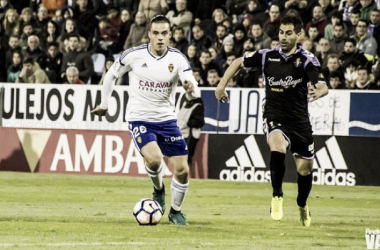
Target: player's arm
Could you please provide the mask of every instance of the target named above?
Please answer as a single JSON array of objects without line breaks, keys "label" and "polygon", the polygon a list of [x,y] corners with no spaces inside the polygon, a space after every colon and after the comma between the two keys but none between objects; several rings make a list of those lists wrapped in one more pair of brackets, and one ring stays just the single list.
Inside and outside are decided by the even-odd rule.
[{"label": "player's arm", "polygon": [[309,102],[312,102],[328,94],[328,88],[325,81],[324,77],[320,70],[319,62],[314,56],[312,59],[305,68],[306,71],[311,81],[311,84],[308,84],[308,94]]},{"label": "player's arm", "polygon": [[225,89],[229,79],[230,79],[238,72],[240,68],[244,66],[243,63],[243,56],[239,58],[235,59],[227,69],[215,90],[215,93],[216,99],[222,102],[226,102],[229,103],[229,100],[228,95]]},{"label": "player's arm", "polygon": [[[126,66],[127,62],[128,62],[126,58],[127,56],[124,57],[122,56],[114,62],[114,63],[111,67],[107,72],[104,79],[103,84],[101,95],[101,104],[91,111],[91,113],[97,115],[102,116],[106,115],[108,108],[108,103],[113,91],[117,78],[119,77],[129,70],[129,67]],[[121,59],[121,58],[124,58],[122,64]],[[121,67],[124,66],[126,67]]]}]

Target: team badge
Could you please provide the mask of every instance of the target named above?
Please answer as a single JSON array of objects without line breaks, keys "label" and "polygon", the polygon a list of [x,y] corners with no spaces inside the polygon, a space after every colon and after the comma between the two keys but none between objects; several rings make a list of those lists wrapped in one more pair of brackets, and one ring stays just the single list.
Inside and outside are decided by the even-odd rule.
[{"label": "team badge", "polygon": [[142,143],[142,141],[141,137],[137,137],[137,141],[138,143]]},{"label": "team badge", "polygon": [[302,62],[300,58],[297,58],[295,62],[294,63],[295,67],[300,67],[302,63]]},{"label": "team badge", "polygon": [[168,66],[168,68],[170,72],[171,74],[174,68],[174,65],[170,63]]}]

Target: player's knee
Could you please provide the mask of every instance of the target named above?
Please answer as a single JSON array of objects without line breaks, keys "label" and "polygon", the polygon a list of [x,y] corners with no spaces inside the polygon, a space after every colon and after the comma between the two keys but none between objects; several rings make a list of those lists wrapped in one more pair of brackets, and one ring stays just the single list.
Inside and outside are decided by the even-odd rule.
[{"label": "player's knee", "polygon": [[189,168],[186,166],[177,166],[175,170],[175,175],[181,184],[182,183],[187,183],[189,172]]},{"label": "player's knee", "polygon": [[158,171],[158,170],[160,167],[163,160],[162,156],[157,156],[155,157],[145,157],[145,159],[146,163],[150,170],[154,171]]}]

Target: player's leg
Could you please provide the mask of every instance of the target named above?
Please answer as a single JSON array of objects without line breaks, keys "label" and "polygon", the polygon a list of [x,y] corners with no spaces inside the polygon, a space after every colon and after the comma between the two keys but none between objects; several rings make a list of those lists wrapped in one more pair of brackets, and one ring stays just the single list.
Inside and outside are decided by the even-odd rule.
[{"label": "player's leg", "polygon": [[271,210],[271,216],[273,220],[281,220],[283,216],[283,207],[282,209],[283,201],[283,194],[282,187],[283,179],[285,171],[285,166],[284,162],[287,148],[289,144],[287,140],[286,140],[282,131],[277,130],[269,134],[268,140],[268,144],[270,148],[271,153],[270,160],[270,164],[271,180],[273,191],[272,195]]},{"label": "player's leg", "polygon": [[298,176],[297,180],[298,188],[297,203],[299,207],[300,217],[300,221],[301,225],[308,227],[310,226],[311,220],[309,208],[307,204],[307,200],[309,196],[312,186],[312,182],[313,176],[312,178],[313,159],[306,159],[296,156],[294,156],[296,164]]},{"label": "player's leg", "polygon": [[173,176],[171,184],[171,207],[169,215],[169,220],[175,224],[184,225],[188,225],[186,219],[182,213],[181,209],[188,191],[189,183],[189,169],[187,161],[187,155],[182,155],[180,156],[174,156],[170,157],[170,161],[173,168]]},{"label": "player's leg", "polygon": [[163,183],[163,156],[160,149],[158,145],[154,140],[145,145],[141,150],[141,152],[144,157],[145,163],[145,167],[148,175],[152,181],[154,186],[153,199],[157,201],[160,205],[162,209],[162,213],[164,214],[166,209],[165,200],[165,187]]},{"label": "player's leg", "polygon": [[163,214],[166,208],[165,203],[165,188],[163,182],[163,155],[157,143],[156,138],[154,127],[152,124],[137,122],[130,122],[130,133],[136,147],[144,158],[145,166],[148,175],[152,181],[154,189],[153,194],[153,199],[157,201],[161,206]]}]

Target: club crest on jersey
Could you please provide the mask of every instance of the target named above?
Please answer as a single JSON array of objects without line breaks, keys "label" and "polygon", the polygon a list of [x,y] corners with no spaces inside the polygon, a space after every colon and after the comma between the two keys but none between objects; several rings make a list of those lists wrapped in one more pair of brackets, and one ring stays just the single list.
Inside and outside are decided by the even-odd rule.
[{"label": "club crest on jersey", "polygon": [[168,68],[170,72],[171,74],[174,68],[174,65],[170,63],[168,66]]},{"label": "club crest on jersey", "polygon": [[295,67],[300,67],[302,63],[302,62],[300,58],[297,58],[295,62],[294,63]]}]

